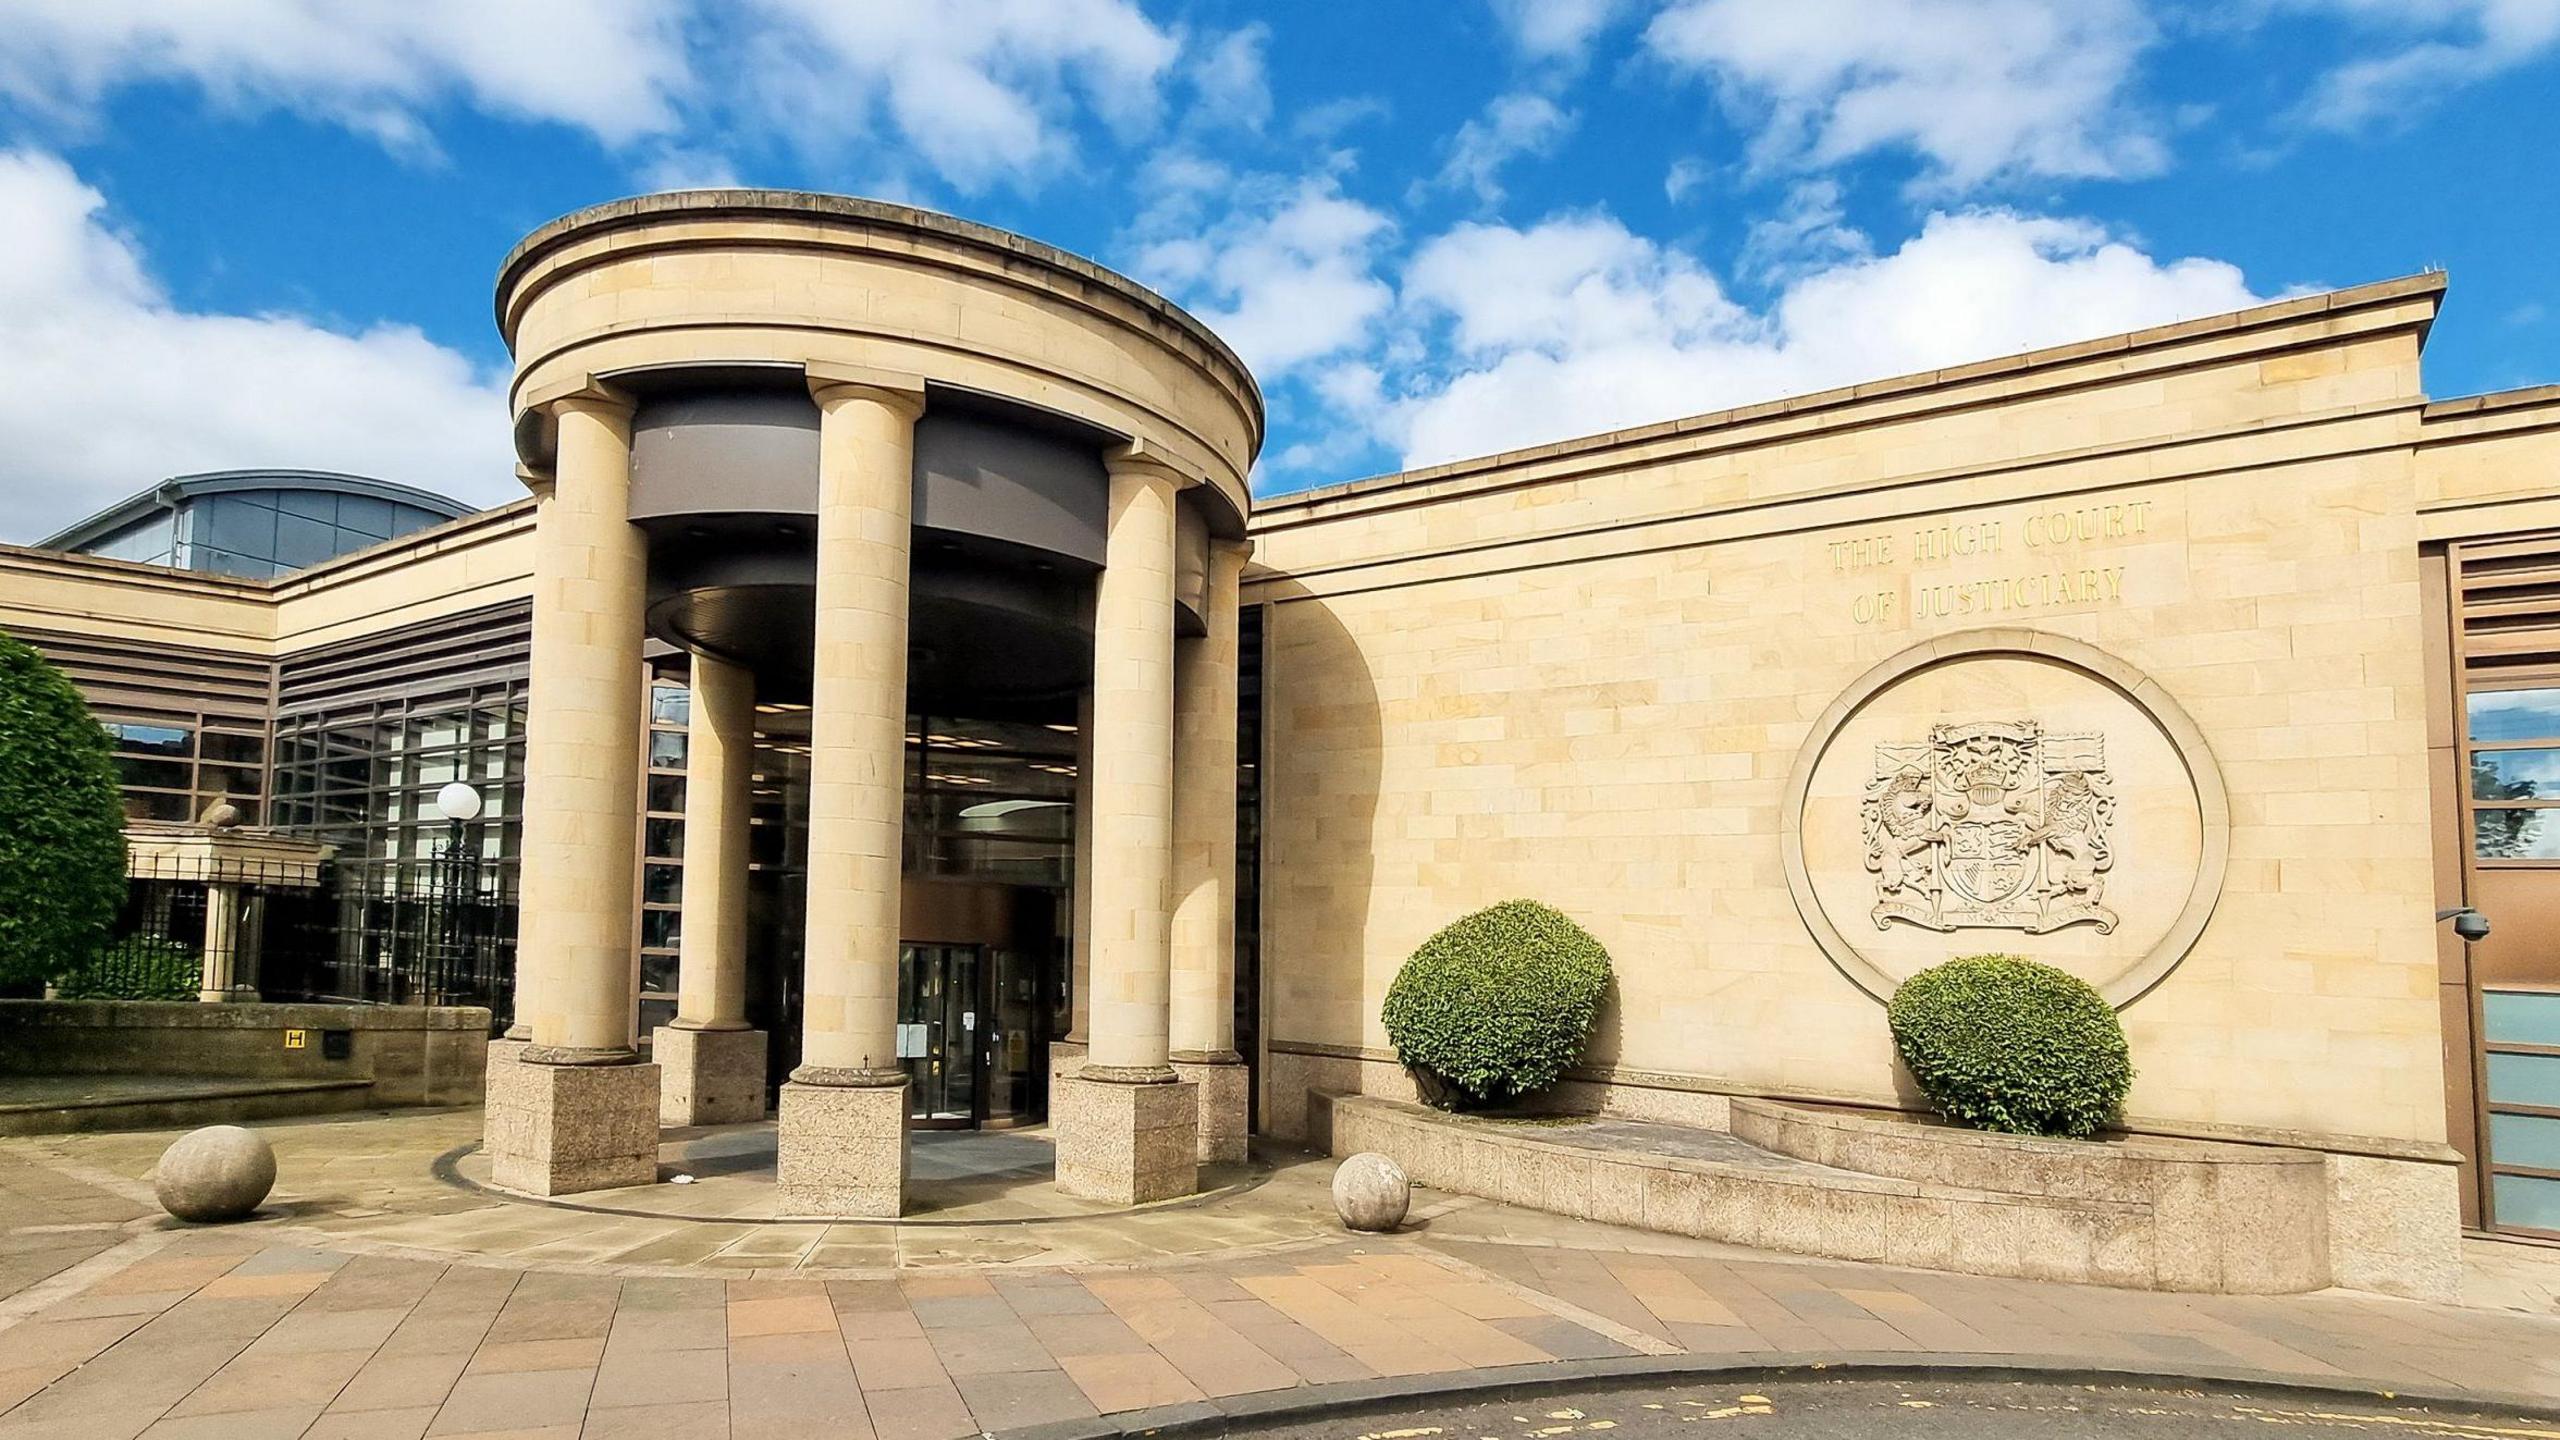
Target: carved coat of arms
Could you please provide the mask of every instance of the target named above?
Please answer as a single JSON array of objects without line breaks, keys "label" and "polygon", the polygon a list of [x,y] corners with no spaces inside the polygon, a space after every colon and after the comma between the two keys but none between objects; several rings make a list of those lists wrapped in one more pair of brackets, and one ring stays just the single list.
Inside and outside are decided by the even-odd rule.
[{"label": "carved coat of arms", "polygon": [[1933,725],[1926,744],[1886,742],[1876,745],[1874,774],[1861,806],[1867,867],[1878,879],[1872,918],[1880,931],[1897,920],[1939,931],[1981,926],[2045,933],[2085,922],[2110,933],[2118,917],[2101,902],[2113,855],[2108,834],[2116,803],[2105,767],[2103,736],[2095,733],[2047,734],[2034,720]]}]

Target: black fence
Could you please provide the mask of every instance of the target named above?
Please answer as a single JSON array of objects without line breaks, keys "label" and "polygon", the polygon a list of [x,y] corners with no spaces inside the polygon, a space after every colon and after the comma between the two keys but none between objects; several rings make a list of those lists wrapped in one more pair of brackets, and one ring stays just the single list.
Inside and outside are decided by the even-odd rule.
[{"label": "black fence", "polygon": [[491,1010],[496,1029],[512,1022],[516,909],[468,859],[458,863],[440,860],[428,867],[334,867],[323,887],[271,901],[258,986],[268,1000],[483,1006]]},{"label": "black fence", "polygon": [[55,980],[56,994],[72,999],[197,1000],[203,985],[209,891],[202,884],[179,880],[137,879],[131,883],[110,941],[93,959]]},{"label": "black fence", "polygon": [[55,993],[69,999],[190,1000],[227,993],[272,1001],[485,1006],[500,1030],[512,1021],[516,906],[501,889],[498,867],[452,851],[424,864],[263,863],[228,858],[209,864],[190,859],[139,862],[110,942],[94,959],[54,982]]}]

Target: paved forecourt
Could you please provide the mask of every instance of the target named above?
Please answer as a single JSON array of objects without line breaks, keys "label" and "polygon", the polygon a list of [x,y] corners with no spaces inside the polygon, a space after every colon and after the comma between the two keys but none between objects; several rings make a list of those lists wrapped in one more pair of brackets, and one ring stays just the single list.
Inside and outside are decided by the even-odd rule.
[{"label": "paved forecourt", "polygon": [[[1264,1184],[1200,1205],[1149,1212],[1155,1238],[1107,1260],[1034,1236],[1110,1228],[1082,1223],[882,1227],[939,1239],[834,1267],[808,1248],[734,1251],[725,1265],[607,1262],[508,1248],[525,1213],[583,1224],[717,1227],[718,1222],[604,1216],[476,1194],[426,1173],[430,1151],[367,1143],[371,1120],[312,1124],[355,1159],[280,1193],[267,1219],[220,1229],[177,1229],[156,1218],[138,1179],[108,1163],[165,1135],[0,1142],[0,1437],[581,1435],[842,1435],[929,1440],[1123,1417],[1247,1412],[1520,1378],[1843,1360],[2060,1366],[2083,1372],[2274,1378],[2498,1403],[2560,1405],[2559,1257],[2504,1244],[2474,1246],[2472,1305],[2444,1307],[2336,1291],[2289,1297],[2180,1296],[1797,1260],[1428,1194],[1409,1234],[1350,1238],[1308,1218],[1329,1163],[1289,1159]],[[428,1201],[461,1204],[448,1244],[401,1240]],[[286,1126],[287,1153],[315,1142]],[[1031,1250],[996,1249],[997,1230]]]}]

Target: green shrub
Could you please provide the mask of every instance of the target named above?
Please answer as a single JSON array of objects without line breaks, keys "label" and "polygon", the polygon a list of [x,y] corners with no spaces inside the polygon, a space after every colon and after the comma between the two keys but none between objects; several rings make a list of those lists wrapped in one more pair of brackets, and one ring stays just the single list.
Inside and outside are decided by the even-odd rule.
[{"label": "green shrub", "polygon": [[118,778],[106,735],[71,682],[27,645],[0,634],[0,993],[28,990],[89,960],[107,939],[126,887],[123,817]]},{"label": "green shrub", "polygon": [[1382,1019],[1403,1063],[1415,1072],[1426,1099],[1446,1109],[1499,1104],[1544,1090],[1579,1059],[1610,979],[1609,957],[1590,934],[1551,907],[1515,899],[1466,916],[1431,936],[1405,963],[1386,996]]},{"label": "green shrub", "polygon": [[195,950],[166,936],[136,935],[104,947],[54,981],[58,995],[67,999],[108,1000],[197,1000],[201,992],[201,958]]},{"label": "green shrub", "polygon": [[1896,1049],[1939,1113],[1975,1128],[2013,1133],[2086,1137],[2116,1121],[2134,1073],[2116,1012],[2091,986],[2062,970],[2008,954],[1961,957],[1916,974],[1898,986],[1887,1011]]}]

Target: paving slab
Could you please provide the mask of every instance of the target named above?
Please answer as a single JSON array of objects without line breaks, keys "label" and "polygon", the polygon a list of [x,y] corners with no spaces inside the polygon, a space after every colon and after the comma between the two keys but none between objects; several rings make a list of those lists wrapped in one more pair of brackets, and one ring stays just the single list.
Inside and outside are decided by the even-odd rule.
[{"label": "paving slab", "polygon": [[[1327,1160],[1273,1155],[1262,1183],[1203,1203],[1122,1215],[966,1225],[800,1226],[582,1213],[458,1188],[436,1172],[474,1116],[409,1112],[273,1126],[289,1167],[326,1173],[273,1214],[223,1229],[180,1229],[133,1200],[165,1135],[0,1141],[0,1254],[44,1254],[64,1211],[114,1216],[64,1249],[73,1258],[0,1291],[0,1437],[357,1435],[369,1440],[476,1435],[852,1436],[852,1440],[953,1440],[980,1432],[1066,1437],[1204,1417],[1326,1413],[1325,1407],[1460,1388],[1827,1363],[2221,1376],[2560,1406],[2560,1251],[2474,1241],[2464,1304],[2430,1305],[2345,1292],[2245,1297],[2171,1295],[1801,1259],[1421,1193],[1411,1231],[1348,1236],[1329,1217]],[[867,1233],[860,1267],[813,1264],[838,1232]],[[998,1184],[1045,1185],[999,1149]],[[568,1244],[582,1225],[613,1243]]]}]

